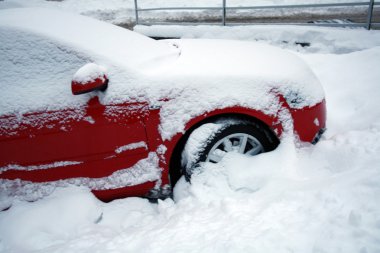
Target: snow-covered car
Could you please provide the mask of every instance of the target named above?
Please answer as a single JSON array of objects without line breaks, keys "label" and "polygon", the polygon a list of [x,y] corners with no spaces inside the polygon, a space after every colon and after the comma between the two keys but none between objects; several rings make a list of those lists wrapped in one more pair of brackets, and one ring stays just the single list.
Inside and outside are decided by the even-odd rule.
[{"label": "snow-covered car", "polygon": [[56,187],[72,184],[89,187],[98,198],[105,201],[130,196],[164,197],[170,194],[172,186],[183,174],[189,179],[193,170],[204,162],[218,163],[229,151],[252,156],[275,149],[284,132],[294,132],[300,141],[316,143],[325,128],[325,102],[323,89],[316,77],[305,63],[293,54],[281,49],[258,43],[221,40],[167,40],[157,41],[119,27],[89,18],[68,13],[44,9],[19,9],[0,10],[0,78],[2,90],[0,94],[0,188],[3,193],[32,200],[49,193]]}]

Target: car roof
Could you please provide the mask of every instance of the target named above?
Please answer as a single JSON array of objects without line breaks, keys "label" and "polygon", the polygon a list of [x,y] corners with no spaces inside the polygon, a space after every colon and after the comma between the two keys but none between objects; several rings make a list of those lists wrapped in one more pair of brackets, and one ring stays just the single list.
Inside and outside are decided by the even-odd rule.
[{"label": "car roof", "polygon": [[[137,82],[136,77],[142,72],[178,55],[169,42],[159,42],[123,28],[87,17],[79,15],[56,10],[37,8],[15,8],[0,10],[0,82],[2,86],[2,91],[0,97],[0,116],[50,110],[51,111],[83,107],[94,94],[84,94],[80,96],[72,96],[70,86],[71,78],[78,69],[87,63],[92,62],[104,66],[112,83],[109,91],[116,90],[111,97],[112,102],[122,97],[126,100]],[[118,89],[128,89],[127,95],[121,93]]]},{"label": "car roof", "polygon": [[106,58],[118,63],[119,66],[124,65],[130,67],[142,65],[152,59],[160,58],[172,53],[167,43],[160,43],[147,37],[120,27],[87,17],[58,10],[39,8],[16,8],[0,10],[0,28],[21,30],[26,32],[40,35],[62,44],[70,47],[77,51],[90,55],[95,59],[101,59]]}]

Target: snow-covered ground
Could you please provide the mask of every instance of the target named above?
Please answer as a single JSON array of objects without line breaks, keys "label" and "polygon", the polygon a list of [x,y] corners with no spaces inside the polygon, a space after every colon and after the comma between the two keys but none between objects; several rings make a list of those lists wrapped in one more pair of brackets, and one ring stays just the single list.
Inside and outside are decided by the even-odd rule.
[{"label": "snow-covered ground", "polygon": [[380,42],[380,32],[372,30],[368,31],[362,28],[354,28],[350,29],[344,28],[336,28],[314,27],[287,25],[264,25],[242,26],[229,26],[197,25],[189,26],[171,25],[154,25],[150,26],[142,25],[136,25],[133,30],[150,37],[167,38],[190,38],[213,39],[224,39],[256,41],[262,42],[303,53],[322,53],[343,54],[371,48],[378,46]]},{"label": "snow-covered ground", "polygon": [[[57,189],[52,195],[36,202],[15,202],[9,210],[0,213],[0,252],[166,252],[249,252],[352,253],[380,253],[380,67],[380,32],[357,29],[307,28],[275,28],[270,26],[259,28],[240,27],[234,28],[186,28],[180,36],[191,37],[258,40],[292,50],[307,62],[323,84],[326,94],[328,114],[328,130],[317,145],[299,144],[290,136],[285,136],[281,144],[275,151],[254,157],[246,157],[236,154],[227,155],[219,164],[206,164],[203,171],[195,175],[191,185],[182,178],[175,188],[174,200],[170,199],[153,204],[142,198],[129,198],[105,204],[97,200],[87,189],[74,187]],[[92,8],[95,14],[102,8],[124,12],[120,5],[133,6],[131,1],[114,0],[104,1],[81,1],[47,2],[40,0],[0,0],[0,8],[12,5],[29,5],[70,6],[67,10],[81,12]],[[303,48],[294,42],[310,42],[311,46]],[[131,18],[133,9],[129,9]]]},{"label": "snow-covered ground", "polygon": [[[289,47],[309,64],[325,88],[328,108],[328,130],[317,145],[297,144],[291,135],[284,137],[281,144],[275,151],[254,157],[246,157],[236,154],[230,154],[218,164],[206,164],[203,171],[195,175],[191,185],[182,178],[175,188],[174,200],[170,199],[153,204],[142,198],[129,198],[105,204],[95,199],[86,189],[73,187],[58,189],[50,196],[36,202],[16,202],[9,210],[0,213],[0,252],[248,252],[315,252],[373,253],[380,252],[380,98],[380,39],[374,34],[369,44],[367,35],[359,37],[356,30],[345,30],[346,37],[340,39],[356,41],[350,49],[340,50],[339,37],[318,45],[318,50],[301,49],[297,46]],[[337,31],[326,29],[325,35]],[[360,40],[364,48],[356,47]],[[331,44],[338,46],[333,50]]]}]

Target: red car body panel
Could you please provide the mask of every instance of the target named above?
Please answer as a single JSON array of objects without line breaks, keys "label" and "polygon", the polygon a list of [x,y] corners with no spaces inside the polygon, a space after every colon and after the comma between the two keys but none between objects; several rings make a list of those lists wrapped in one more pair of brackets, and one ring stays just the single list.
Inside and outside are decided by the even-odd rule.
[{"label": "red car body panel", "polygon": [[[149,152],[156,152],[162,143],[166,148],[165,154],[159,154],[159,165],[162,170],[161,179],[161,187],[169,185],[169,163],[174,150],[183,133],[179,133],[169,140],[163,141],[159,132],[160,119],[159,108],[149,108],[148,104],[140,103],[106,106],[100,104],[98,98],[94,97],[89,102],[85,112],[85,120],[67,119],[62,123],[61,119],[73,111],[69,111],[36,113],[23,116],[26,123],[19,125],[12,131],[5,129],[0,130],[0,167],[16,164],[22,166],[30,166],[47,164],[59,161],[78,161],[78,163],[65,166],[59,166],[49,169],[21,170],[11,169],[0,171],[0,178],[12,180],[17,179],[37,183],[54,181],[73,178],[97,178],[106,177],[117,171],[131,167],[139,161],[147,157]],[[312,142],[319,131],[325,127],[326,114],[324,101],[314,106],[301,109],[291,109],[283,98],[283,108],[289,109],[294,121],[294,130],[302,141]],[[186,126],[185,131],[208,118],[220,115],[240,114],[255,118],[267,124],[279,137],[283,131],[281,123],[277,116],[271,116],[249,108],[239,107],[231,107],[217,110],[203,114],[189,121]],[[109,201],[113,199],[131,196],[143,196],[153,189],[156,182],[147,182],[141,184],[114,189],[100,190],[93,190],[94,194],[103,201]],[[140,147],[119,153],[114,152],[116,148],[125,145],[144,141],[147,147]],[[15,116],[0,117],[0,122],[18,121]],[[106,116],[105,110],[113,110],[112,116]],[[37,120],[41,118],[45,119],[42,123]]]},{"label": "red car body panel", "polygon": [[295,133],[299,136],[301,141],[307,142],[311,142],[315,141],[316,136],[321,130],[323,131],[326,127],[326,104],[324,99],[322,102],[314,106],[296,110],[292,110],[291,112],[294,122],[294,129]]}]

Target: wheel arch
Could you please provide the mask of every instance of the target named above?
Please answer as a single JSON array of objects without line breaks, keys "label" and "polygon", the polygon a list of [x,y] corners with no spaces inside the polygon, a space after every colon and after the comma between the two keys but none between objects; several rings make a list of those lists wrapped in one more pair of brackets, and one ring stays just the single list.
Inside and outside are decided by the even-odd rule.
[{"label": "wheel arch", "polygon": [[170,176],[172,181],[172,185],[179,179],[181,175],[180,167],[180,162],[181,153],[185,145],[187,140],[192,132],[201,125],[207,123],[214,122],[219,119],[224,118],[234,118],[242,120],[248,120],[257,124],[265,128],[272,133],[275,137],[279,138],[282,132],[282,126],[279,122],[277,116],[273,115],[268,115],[260,111],[250,109],[241,107],[234,107],[232,108],[220,109],[210,112],[204,114],[190,120],[186,125],[184,133],[180,133],[175,136],[165,145],[169,148],[166,153],[166,161],[168,161],[169,176]]}]

